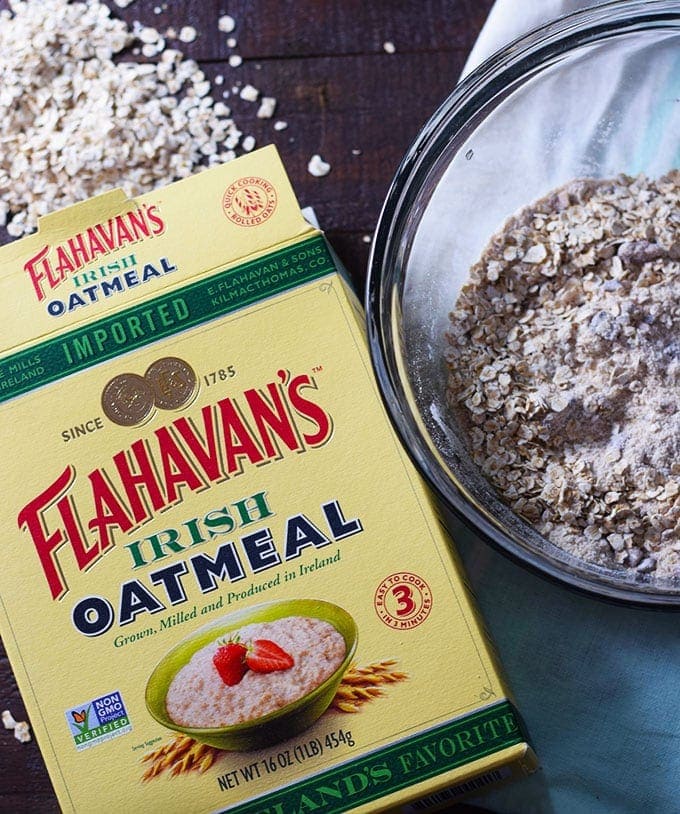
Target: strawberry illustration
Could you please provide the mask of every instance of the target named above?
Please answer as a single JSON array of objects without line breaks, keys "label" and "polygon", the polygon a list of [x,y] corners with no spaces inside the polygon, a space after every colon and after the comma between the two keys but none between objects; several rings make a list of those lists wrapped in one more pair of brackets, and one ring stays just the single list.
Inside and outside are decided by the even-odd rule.
[{"label": "strawberry illustration", "polygon": [[266,639],[257,639],[252,641],[251,645],[248,649],[245,659],[247,666],[256,673],[266,673],[285,670],[288,669],[294,665],[294,659],[289,654],[273,641]]},{"label": "strawberry illustration", "polygon": [[213,663],[223,682],[229,686],[234,686],[240,682],[248,668],[245,662],[245,658],[247,651],[247,647],[237,639],[233,640],[230,639],[220,644],[213,657]]}]

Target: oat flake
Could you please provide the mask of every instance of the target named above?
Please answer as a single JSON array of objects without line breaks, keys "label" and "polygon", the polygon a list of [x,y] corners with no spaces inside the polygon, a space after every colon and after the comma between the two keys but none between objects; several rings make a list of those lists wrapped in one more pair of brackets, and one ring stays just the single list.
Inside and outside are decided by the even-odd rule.
[{"label": "oat flake", "polygon": [[308,163],[308,172],[315,177],[322,177],[328,174],[331,169],[330,163],[324,161],[320,155],[316,154],[311,157]]}]

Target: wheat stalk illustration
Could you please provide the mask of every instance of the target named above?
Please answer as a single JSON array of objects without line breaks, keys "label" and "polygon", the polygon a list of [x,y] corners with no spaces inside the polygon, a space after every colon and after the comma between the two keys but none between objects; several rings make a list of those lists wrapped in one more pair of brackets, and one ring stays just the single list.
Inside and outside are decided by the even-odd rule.
[{"label": "wheat stalk illustration", "polygon": [[263,206],[263,200],[261,195],[257,189],[246,187],[236,195],[236,201],[245,215],[249,215],[260,210]]},{"label": "wheat stalk illustration", "polygon": [[[393,660],[385,660],[364,666],[350,665],[341,682],[331,703],[331,708],[347,713],[358,713],[366,703],[384,695],[384,686],[404,681],[408,678],[407,673],[395,669],[397,662]],[[198,742],[186,735],[175,735],[171,741],[143,756],[142,761],[147,766],[141,779],[148,781],[168,771],[172,777],[192,772],[203,773],[223,754],[223,750]]]},{"label": "wheat stalk illustration", "polygon": [[186,735],[177,735],[170,742],[142,757],[142,762],[149,764],[142,777],[143,781],[148,781],[166,771],[170,771],[171,777],[195,771],[199,773],[205,772],[214,762],[219,755],[221,750],[198,742]]},{"label": "wheat stalk illustration", "polygon": [[408,678],[407,674],[394,668],[397,662],[393,660],[385,660],[360,667],[352,664],[344,676],[330,706],[343,712],[352,713],[359,712],[361,707],[366,703],[384,694],[383,685],[401,682]]}]

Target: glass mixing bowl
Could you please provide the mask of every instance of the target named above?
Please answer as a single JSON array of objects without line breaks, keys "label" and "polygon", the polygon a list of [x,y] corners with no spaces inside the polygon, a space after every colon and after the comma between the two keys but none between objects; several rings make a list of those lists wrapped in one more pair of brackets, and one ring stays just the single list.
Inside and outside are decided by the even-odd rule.
[{"label": "glass mixing bowl", "polygon": [[423,129],[400,166],[387,197],[375,235],[369,270],[367,301],[368,330],[374,367],[387,409],[407,450],[440,499],[478,534],[520,562],[569,585],[603,597],[641,605],[680,608],[680,581],[657,582],[642,574],[585,563],[552,544],[506,506],[470,459],[460,426],[446,405],[445,333],[451,311],[471,265],[479,258],[490,236],[517,210],[573,178],[645,174],[655,178],[680,165],[680,1],[612,2],[562,18],[511,43],[464,79]]}]

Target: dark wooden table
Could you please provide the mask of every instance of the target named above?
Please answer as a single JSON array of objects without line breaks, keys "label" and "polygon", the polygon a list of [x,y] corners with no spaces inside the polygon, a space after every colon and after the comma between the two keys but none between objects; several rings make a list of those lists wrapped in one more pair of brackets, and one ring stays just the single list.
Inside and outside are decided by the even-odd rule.
[{"label": "dark wooden table", "polygon": [[[224,88],[237,79],[279,99],[275,119],[258,120],[250,103],[229,99],[235,118],[243,121],[243,130],[256,136],[258,145],[276,143],[302,205],[314,205],[320,223],[362,294],[370,245],[364,238],[373,232],[388,185],[402,157],[422,125],[451,91],[491,6],[492,0],[239,0],[138,0],[123,11],[107,0],[116,15],[164,30],[169,26],[194,25],[199,35],[193,43],[177,45],[184,54],[197,60],[211,81],[218,73],[228,76]],[[0,812],[59,812],[37,743],[19,744],[8,730],[0,729]],[[25,720],[26,713],[4,651],[0,647],[0,707],[11,710],[17,720]],[[317,152],[333,166],[329,175],[318,179],[307,172],[308,159]],[[228,66],[227,35],[236,37],[243,64],[236,70]],[[232,35],[217,31],[218,15],[228,10],[238,24]],[[288,128],[277,132],[272,128],[276,118],[287,121]],[[395,53],[386,53],[384,42],[394,43]],[[0,243],[10,239],[0,228]],[[154,8],[168,6],[161,14],[154,14]]]}]

